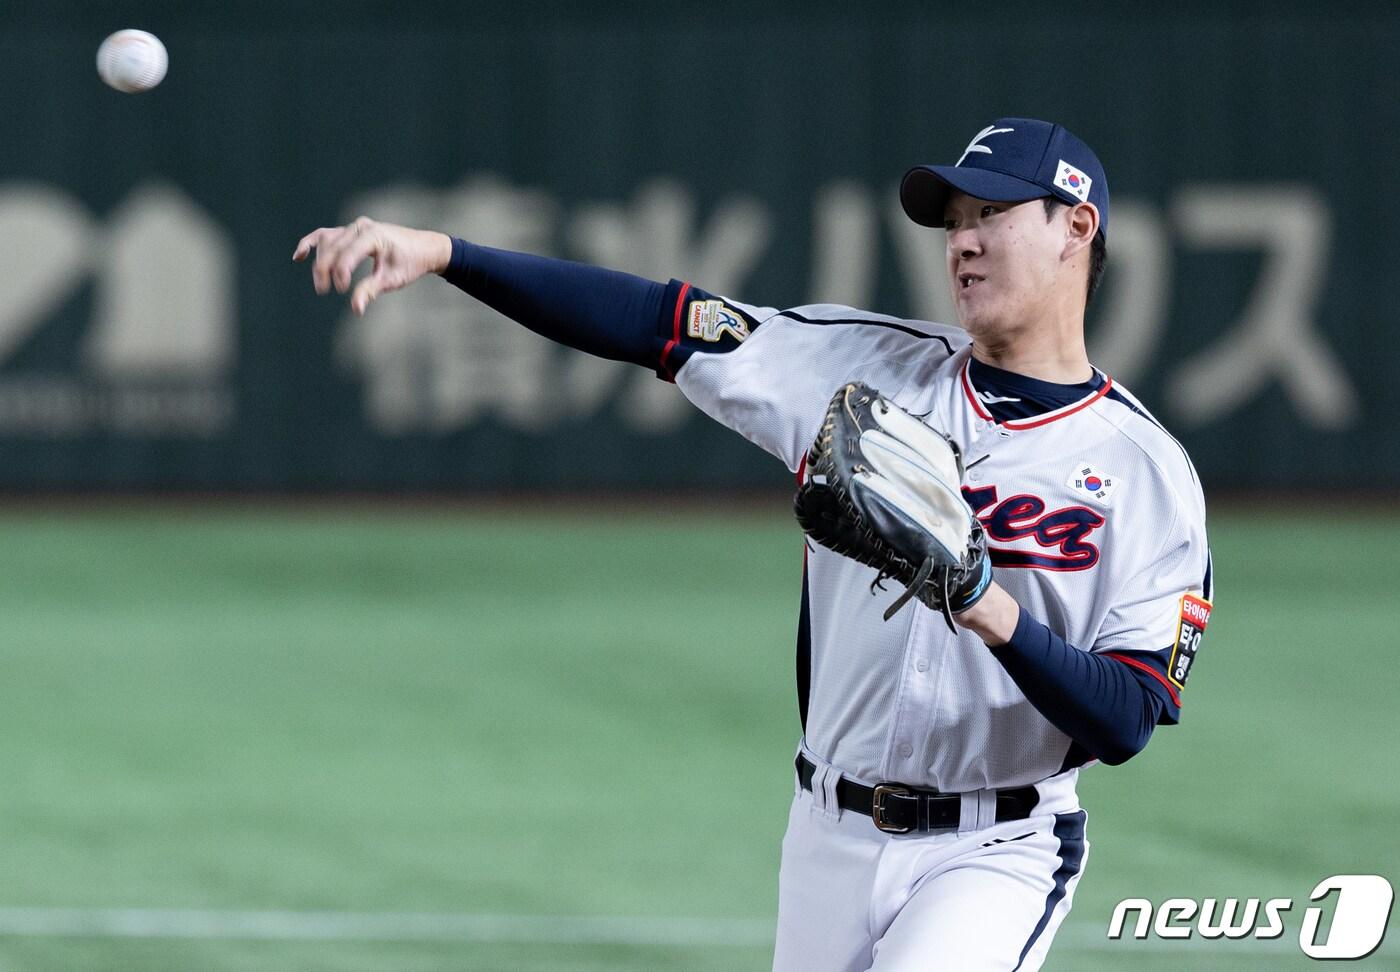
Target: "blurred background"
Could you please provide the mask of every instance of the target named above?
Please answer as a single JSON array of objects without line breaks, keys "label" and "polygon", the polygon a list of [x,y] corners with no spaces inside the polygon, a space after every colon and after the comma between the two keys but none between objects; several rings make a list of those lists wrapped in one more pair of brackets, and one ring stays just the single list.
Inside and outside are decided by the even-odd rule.
[{"label": "blurred background", "polygon": [[[359,320],[340,297],[318,298],[291,252],[301,234],[362,215],[447,230],[482,243],[583,260],[779,307],[829,300],[912,318],[953,320],[938,235],[902,217],[895,187],[912,164],[950,161],[995,116],[1055,118],[1094,146],[1109,175],[1113,201],[1108,274],[1089,316],[1090,356],[1143,400],[1189,449],[1207,489],[1218,602],[1182,720],[1128,765],[1083,774],[1093,856],[1047,969],[1306,968],[1296,937],[1313,886],[1334,873],[1400,874],[1394,579],[1400,572],[1400,348],[1394,160],[1400,153],[1399,12],[1392,4],[1180,3],[1159,10],[905,4],[469,4],[19,0],[0,6],[0,73],[7,109],[0,150],[0,529],[9,552],[0,599],[7,622],[0,687],[0,969],[767,969],[797,720],[792,671],[802,554],[782,465],[701,415],[650,373],[553,346],[433,279],[379,302]],[[1104,932],[1118,899],[1291,897],[1296,903],[1281,941],[1110,941]],[[98,43],[126,26],[153,31],[170,49],[169,77],[153,92],[126,96],[102,86],[93,67]],[[1362,967],[1400,968],[1395,934]]]}]

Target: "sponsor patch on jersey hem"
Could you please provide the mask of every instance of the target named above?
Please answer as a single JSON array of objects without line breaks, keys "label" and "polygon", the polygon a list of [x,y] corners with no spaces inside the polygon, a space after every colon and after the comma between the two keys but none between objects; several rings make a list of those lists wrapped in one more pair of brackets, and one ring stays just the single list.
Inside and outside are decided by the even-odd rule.
[{"label": "sponsor patch on jersey hem", "polygon": [[1168,666],[1168,676],[1177,687],[1184,689],[1192,665],[1211,614],[1212,606],[1210,602],[1194,594],[1184,594],[1181,600],[1177,634]]},{"label": "sponsor patch on jersey hem", "polygon": [[712,343],[719,342],[727,335],[737,342],[743,342],[750,334],[748,324],[741,314],[725,305],[721,300],[691,301],[687,314],[687,336]]}]

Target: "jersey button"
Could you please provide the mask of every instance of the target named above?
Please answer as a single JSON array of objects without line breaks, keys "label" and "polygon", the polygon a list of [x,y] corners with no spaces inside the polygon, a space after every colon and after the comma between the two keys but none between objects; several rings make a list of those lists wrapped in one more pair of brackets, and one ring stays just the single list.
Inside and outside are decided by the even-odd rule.
[{"label": "jersey button", "polygon": [[913,754],[913,749],[912,745],[905,743],[900,746],[899,751],[899,755],[904,758],[910,758]]},{"label": "jersey button", "polygon": [[929,667],[929,661],[924,658],[919,658],[916,662],[915,666],[917,671],[922,672],[926,672]]}]

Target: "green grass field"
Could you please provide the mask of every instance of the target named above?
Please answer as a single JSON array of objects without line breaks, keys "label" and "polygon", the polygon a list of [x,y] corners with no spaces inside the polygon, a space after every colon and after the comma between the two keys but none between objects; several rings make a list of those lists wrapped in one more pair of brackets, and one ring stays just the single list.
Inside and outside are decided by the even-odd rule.
[{"label": "green grass field", "polygon": [[[0,868],[0,970],[68,970],[766,970],[778,856],[798,727],[791,672],[800,543],[778,502],[769,514],[663,513],[653,507],[568,514],[522,510],[177,506],[9,511],[0,515],[8,556],[0,594],[6,626],[0,696],[0,760],[4,783]],[[1048,970],[1311,968],[1294,943],[1308,894],[1321,878],[1345,872],[1400,876],[1400,789],[1394,634],[1400,621],[1400,516],[1344,515],[1311,527],[1283,514],[1214,516],[1218,604],[1177,726],[1126,766],[1086,771],[1082,787],[1094,851]],[[1114,902],[1124,897],[1291,897],[1297,903],[1282,944],[1115,943],[1103,936]],[[1377,954],[1354,967],[1400,969],[1400,933],[1393,931]]]}]

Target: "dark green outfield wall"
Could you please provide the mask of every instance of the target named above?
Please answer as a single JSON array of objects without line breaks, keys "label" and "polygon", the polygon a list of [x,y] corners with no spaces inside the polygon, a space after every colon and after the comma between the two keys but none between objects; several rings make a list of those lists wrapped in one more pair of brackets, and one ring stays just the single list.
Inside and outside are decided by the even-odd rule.
[{"label": "dark green outfield wall", "polygon": [[[705,420],[650,374],[556,349],[432,280],[354,320],[340,300],[317,298],[289,253],[303,231],[361,214],[447,228],[480,241],[608,264],[663,279],[674,275],[751,302],[789,305],[829,299],[906,316],[947,319],[939,233],[920,232],[898,215],[893,187],[911,163],[955,160],[970,137],[999,114],[1058,118],[1098,149],[1113,193],[1110,271],[1089,323],[1094,360],[1143,397],[1191,451],[1209,487],[1400,486],[1400,233],[1394,211],[1400,150],[1400,13],[1358,5],[1266,13],[1257,5],[1180,4],[1155,15],[1085,13],[1081,8],[928,4],[657,7],[640,20],[635,6],[518,4],[503,13],[464,3],[444,12],[411,5],[91,2],[0,6],[0,258],[0,488],[252,488],[259,489],[741,486],[782,482],[779,464]],[[97,81],[93,53],[106,32],[131,25],[157,32],[172,52],[169,79],[150,95],[120,96]]]}]

